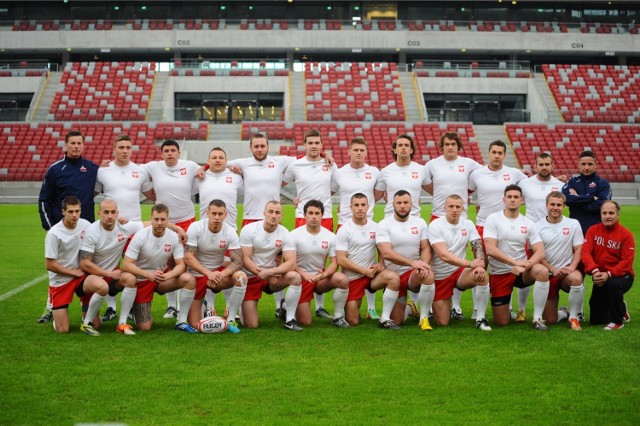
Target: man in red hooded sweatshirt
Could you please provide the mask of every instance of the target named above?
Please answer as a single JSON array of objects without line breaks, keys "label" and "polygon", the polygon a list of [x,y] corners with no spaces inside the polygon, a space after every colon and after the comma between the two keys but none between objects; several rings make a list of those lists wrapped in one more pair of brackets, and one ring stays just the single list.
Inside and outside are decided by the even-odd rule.
[{"label": "man in red hooded sweatshirt", "polygon": [[584,264],[585,272],[593,277],[593,289],[590,301],[590,318],[591,324],[607,324],[603,330],[617,330],[624,327],[624,322],[628,322],[629,318],[624,300],[624,294],[631,288],[634,278],[633,264],[635,253],[635,243],[633,235],[630,231],[619,223],[620,206],[616,201],[608,200],[601,205],[601,223],[591,226],[587,232],[582,251],[582,260]]}]

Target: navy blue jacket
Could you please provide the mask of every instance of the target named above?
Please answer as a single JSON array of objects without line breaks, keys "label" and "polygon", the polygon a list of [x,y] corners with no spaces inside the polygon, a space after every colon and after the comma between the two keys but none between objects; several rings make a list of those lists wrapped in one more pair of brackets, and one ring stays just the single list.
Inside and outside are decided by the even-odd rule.
[{"label": "navy blue jacket", "polygon": [[79,198],[81,202],[81,217],[91,222],[95,221],[94,192],[98,169],[97,165],[83,157],[76,159],[72,159],[66,156],[64,158],[52,164],[47,171],[41,189],[39,197],[39,211],[43,229],[48,230],[62,219],[62,200],[69,195],[73,195]]},{"label": "navy blue jacket", "polygon": [[[567,198],[566,204],[569,208],[569,217],[573,218],[579,221],[584,235],[590,226],[601,222],[600,209],[603,202],[612,198],[612,192],[608,181],[594,173],[588,176],[580,175],[572,177],[562,188],[562,192]],[[569,189],[574,189],[578,195],[573,195],[569,193]]]}]

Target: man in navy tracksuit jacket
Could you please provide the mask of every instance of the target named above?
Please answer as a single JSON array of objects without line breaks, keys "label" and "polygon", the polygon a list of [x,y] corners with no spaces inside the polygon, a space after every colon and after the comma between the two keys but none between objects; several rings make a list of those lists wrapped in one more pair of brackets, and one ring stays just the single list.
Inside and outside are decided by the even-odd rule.
[{"label": "man in navy tracksuit jacket", "polygon": [[43,229],[48,230],[62,219],[61,202],[68,195],[73,195],[79,198],[81,202],[81,217],[91,222],[95,220],[93,197],[98,168],[96,164],[82,157],[84,145],[84,138],[81,132],[71,130],[65,137],[65,143],[66,153],[64,158],[52,164],[47,171],[39,196],[39,211]]},{"label": "man in navy tracksuit jacket", "polygon": [[612,198],[612,193],[609,182],[605,179],[600,177],[596,174],[596,159],[595,154],[591,151],[587,150],[582,152],[579,157],[579,175],[572,178],[566,183],[562,189],[563,194],[567,197],[567,206],[569,206],[569,216],[579,221],[582,228],[583,233],[585,235],[590,226],[601,222],[600,209],[603,202]]}]

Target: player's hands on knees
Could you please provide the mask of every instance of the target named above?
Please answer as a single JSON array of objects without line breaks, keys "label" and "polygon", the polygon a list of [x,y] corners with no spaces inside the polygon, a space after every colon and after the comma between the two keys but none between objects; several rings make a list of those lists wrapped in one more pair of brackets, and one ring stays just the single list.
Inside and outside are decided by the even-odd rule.
[{"label": "player's hands on knees", "polygon": [[479,259],[475,259],[470,262],[470,266],[472,269],[479,268],[483,268],[483,270],[485,266],[485,262],[484,259],[480,258]]},{"label": "player's hands on knees", "polygon": [[117,269],[113,271],[109,274],[109,277],[115,280],[119,280],[121,278],[122,272],[121,270]]},{"label": "player's hands on knees", "polygon": [[85,275],[84,271],[79,268],[77,269],[73,269],[72,272],[73,270],[72,276],[79,278]]},{"label": "player's hands on knees", "polygon": [[271,277],[273,276],[272,269],[261,269],[259,272],[258,277],[263,280],[267,280]]},{"label": "player's hands on knees", "polygon": [[518,276],[519,276],[526,271],[526,268],[524,266],[516,265],[517,266],[513,266],[511,270],[511,274]]},{"label": "player's hands on knees", "polygon": [[373,265],[371,265],[369,269],[372,273],[370,276],[372,278],[376,275],[382,272],[385,268],[385,267],[383,264],[377,263]]},{"label": "player's hands on knees", "polygon": [[486,271],[483,266],[477,266],[479,267],[475,267],[472,271],[472,276],[476,284],[482,284],[485,282],[486,278]]},{"label": "player's hands on knees", "polygon": [[163,282],[167,280],[167,278],[164,272],[160,270],[157,270],[153,272],[153,277],[152,281],[158,282],[159,283]]}]

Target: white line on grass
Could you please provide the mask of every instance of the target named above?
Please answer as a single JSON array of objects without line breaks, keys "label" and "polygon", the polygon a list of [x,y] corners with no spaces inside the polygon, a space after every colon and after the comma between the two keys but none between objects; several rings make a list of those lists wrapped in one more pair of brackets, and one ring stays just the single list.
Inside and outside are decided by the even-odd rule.
[{"label": "white line on grass", "polygon": [[1,295],[0,296],[0,301],[1,301],[5,300],[22,291],[29,288],[43,280],[48,277],[48,273],[38,277],[29,282],[22,285]]}]

